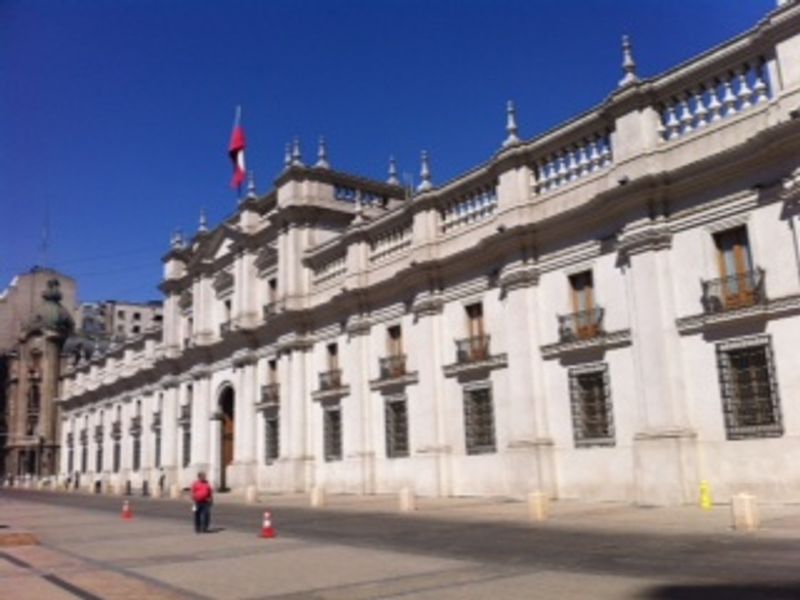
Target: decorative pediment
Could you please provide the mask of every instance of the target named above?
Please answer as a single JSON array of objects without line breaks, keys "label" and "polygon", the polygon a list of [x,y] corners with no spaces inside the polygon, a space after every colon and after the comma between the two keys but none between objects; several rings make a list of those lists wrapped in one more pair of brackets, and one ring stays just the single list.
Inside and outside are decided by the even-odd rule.
[{"label": "decorative pediment", "polygon": [[233,245],[242,237],[242,234],[229,226],[224,224],[207,236],[198,246],[192,258],[189,262],[187,266],[190,271],[193,267],[204,262],[213,262],[228,255],[232,250]]},{"label": "decorative pediment", "polygon": [[221,270],[215,276],[212,285],[216,293],[220,294],[232,288],[234,283],[234,277],[232,273],[226,270]]}]

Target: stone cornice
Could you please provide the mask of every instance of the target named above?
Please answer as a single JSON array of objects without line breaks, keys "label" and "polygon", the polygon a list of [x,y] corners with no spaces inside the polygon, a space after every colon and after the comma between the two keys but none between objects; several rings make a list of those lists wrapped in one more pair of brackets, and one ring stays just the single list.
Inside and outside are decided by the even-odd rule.
[{"label": "stone cornice", "polygon": [[504,293],[514,290],[538,285],[539,279],[539,270],[537,266],[533,264],[514,264],[502,270],[497,281]]},{"label": "stone cornice", "polygon": [[672,233],[666,223],[652,223],[628,232],[624,232],[618,237],[616,245],[619,252],[622,256],[630,256],[641,253],[661,250],[670,248],[672,241]]},{"label": "stone cornice", "polygon": [[311,395],[312,399],[319,402],[323,402],[341,398],[350,394],[350,385],[342,385],[338,387],[330,389],[313,391]]},{"label": "stone cornice", "polygon": [[784,317],[800,313],[800,294],[769,300],[764,303],[738,309],[712,313],[703,313],[677,319],[675,324],[680,335],[688,335],[719,327],[723,327],[727,325],[755,320],[766,320]]}]

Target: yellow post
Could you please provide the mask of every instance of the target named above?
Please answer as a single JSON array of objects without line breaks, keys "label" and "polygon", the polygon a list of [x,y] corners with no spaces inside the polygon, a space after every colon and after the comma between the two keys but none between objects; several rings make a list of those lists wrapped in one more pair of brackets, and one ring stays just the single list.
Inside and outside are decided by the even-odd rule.
[{"label": "yellow post", "polygon": [[705,479],[700,482],[700,507],[704,510],[711,510],[712,506],[712,499],[710,485]]}]

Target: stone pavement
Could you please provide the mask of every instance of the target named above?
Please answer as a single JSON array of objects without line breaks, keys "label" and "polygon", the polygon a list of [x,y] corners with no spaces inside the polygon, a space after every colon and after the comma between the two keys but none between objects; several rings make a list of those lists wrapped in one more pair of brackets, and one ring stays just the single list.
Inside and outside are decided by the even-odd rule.
[{"label": "stone pavement", "polygon": [[[126,522],[113,513],[18,500],[11,495],[0,497],[0,523],[32,532],[42,544],[0,548],[0,597],[12,599],[106,598],[111,599],[156,598],[190,598],[356,600],[399,598],[478,600],[488,598],[515,600],[542,598],[634,598],[745,597],[735,591],[719,596],[703,594],[696,581],[676,581],[674,577],[630,576],[574,570],[566,571],[540,565],[501,564],[347,544],[321,542],[283,535],[265,541],[253,534],[227,529],[199,537],[191,529],[188,502],[185,520],[138,515]],[[729,531],[727,505],[706,512],[694,507],[643,509],[612,503],[593,504],[564,501],[552,505],[552,520],[535,527],[651,532],[657,536],[705,533],[736,537],[797,538],[800,531],[800,505],[762,506],[764,529],[747,535]],[[409,527],[424,527],[424,519],[446,520],[479,527],[481,522],[523,523],[527,517],[525,504],[498,499],[420,499],[417,512],[409,516]],[[396,512],[396,497],[330,496],[325,514],[350,514]],[[259,498],[279,516],[281,507],[308,507],[308,497],[283,495]],[[797,595],[767,595],[762,588],[747,598],[789,598]],[[700,589],[701,595],[671,595],[671,589]],[[218,495],[218,505],[240,502],[236,496]]]}]

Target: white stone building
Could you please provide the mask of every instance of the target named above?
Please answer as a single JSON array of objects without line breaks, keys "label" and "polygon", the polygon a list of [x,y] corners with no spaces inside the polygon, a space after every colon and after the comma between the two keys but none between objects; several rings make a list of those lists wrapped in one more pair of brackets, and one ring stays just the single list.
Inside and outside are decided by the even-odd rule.
[{"label": "white stone building", "polygon": [[614,499],[656,504],[694,502],[700,480],[707,480],[721,498],[745,489],[778,500],[800,500],[800,466],[791,459],[800,449],[800,221],[800,5],[786,2],[742,35],[655,78],[639,80],[627,43],[620,86],[597,107],[531,140],[518,140],[511,106],[507,138],[492,160],[443,185],[433,186],[425,157],[422,183],[411,197],[399,186],[393,169],[386,184],[331,170],[323,150],[316,166],[303,166],[296,146],[272,191],[260,198],[252,190],[233,217],[164,256],[164,329],[119,348],[102,359],[72,367],[62,379],[62,474],[84,471],[81,485],[154,486],[163,472],[166,484],[188,485],[199,469],[207,470],[216,486],[305,492],[317,484],[331,492],[386,493],[408,486],[425,495],[520,495],[538,488],[557,498]]}]

